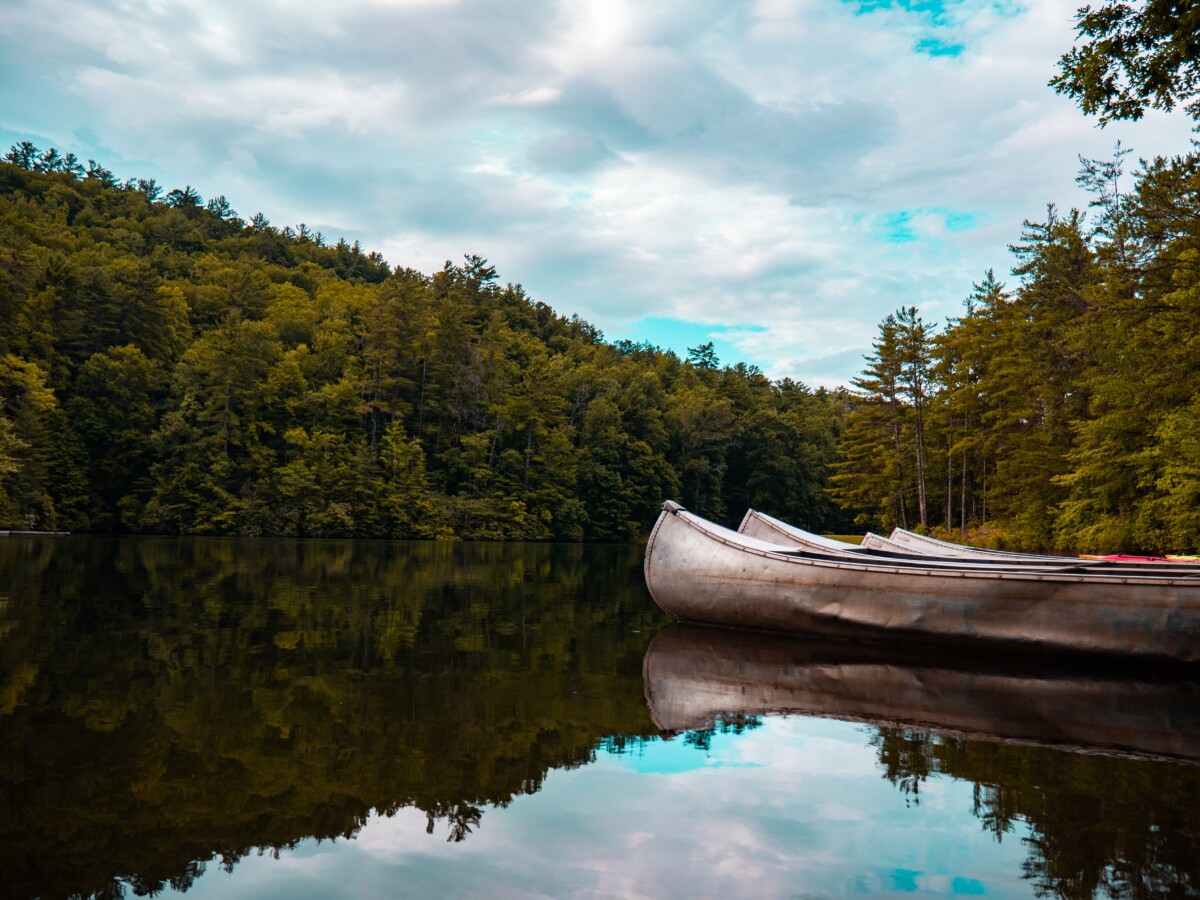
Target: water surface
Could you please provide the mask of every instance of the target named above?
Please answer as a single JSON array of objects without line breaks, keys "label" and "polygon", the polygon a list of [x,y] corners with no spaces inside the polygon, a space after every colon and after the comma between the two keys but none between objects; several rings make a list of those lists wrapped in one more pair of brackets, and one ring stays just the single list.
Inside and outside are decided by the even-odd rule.
[{"label": "water surface", "polygon": [[905,652],[671,628],[645,593],[636,546],[70,538],[0,540],[0,869],[4,896],[263,896],[817,896],[946,894],[976,896],[1188,896],[1200,890],[1200,695],[1188,675],[1067,670],[1037,661],[949,660]]}]

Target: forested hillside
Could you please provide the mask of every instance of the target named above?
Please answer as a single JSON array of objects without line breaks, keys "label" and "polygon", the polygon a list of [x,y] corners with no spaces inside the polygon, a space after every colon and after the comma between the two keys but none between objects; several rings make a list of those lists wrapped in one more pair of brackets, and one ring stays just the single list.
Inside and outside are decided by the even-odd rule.
[{"label": "forested hillside", "polygon": [[864,521],[930,527],[1023,548],[1179,552],[1200,546],[1200,153],[1143,161],[1127,188],[1122,178],[1124,150],[1109,161],[1084,161],[1078,181],[1095,196],[1090,212],[1048,210],[1043,222],[1028,222],[1013,251],[1015,283],[1008,287],[989,271],[967,299],[963,315],[948,322],[940,333],[913,308],[902,309],[882,323],[850,414],[833,493],[841,503],[874,511]]},{"label": "forested hillside", "polygon": [[260,214],[245,222],[222,196],[205,202],[191,187],[165,192],[151,180],[119,181],[101,166],[23,144],[8,151],[0,175],[0,527],[197,534],[619,540],[645,533],[667,496],[710,518],[734,520],[750,505],[815,530],[904,525],[1028,549],[1184,551],[1200,544],[1200,153],[1145,161],[1124,186],[1122,150],[1110,161],[1085,161],[1079,181],[1094,194],[1093,208],[1028,221],[1017,245],[1011,286],[989,271],[966,300],[964,313],[939,327],[908,307],[885,319],[854,393],[814,391],[792,381],[772,382],[751,366],[721,366],[707,344],[683,359],[645,344],[609,343],[589,323],[557,314],[475,256],[430,275],[391,266],[378,255],[299,227],[276,229]]},{"label": "forested hillside", "polygon": [[0,527],[206,534],[624,540],[647,531],[663,498],[676,497],[706,517],[738,517],[748,504],[817,530],[845,524],[825,491],[848,404],[846,393],[815,391],[789,381],[773,383],[751,366],[721,367],[707,344],[684,359],[646,345],[610,344],[587,322],[561,316],[514,285],[502,286],[487,261],[473,256],[430,275],[388,265],[379,255],[341,241],[332,246],[306,226],[278,229],[260,214],[243,221],[222,196],[205,201],[190,186],[165,192],[151,180],[119,180],[101,165],[25,144],[11,148],[0,168]]}]

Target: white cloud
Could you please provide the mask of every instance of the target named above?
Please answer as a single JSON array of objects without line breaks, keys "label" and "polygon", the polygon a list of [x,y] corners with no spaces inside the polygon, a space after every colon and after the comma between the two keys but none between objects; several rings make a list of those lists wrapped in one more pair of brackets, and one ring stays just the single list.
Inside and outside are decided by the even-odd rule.
[{"label": "white cloud", "polygon": [[495,105],[502,106],[527,107],[535,107],[555,103],[562,98],[562,91],[556,87],[540,86],[496,96],[492,101]]}]

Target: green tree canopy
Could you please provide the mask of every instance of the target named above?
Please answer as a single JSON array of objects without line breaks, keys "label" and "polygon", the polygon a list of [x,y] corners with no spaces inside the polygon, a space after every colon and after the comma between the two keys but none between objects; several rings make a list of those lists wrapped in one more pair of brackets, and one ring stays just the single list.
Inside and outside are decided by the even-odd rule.
[{"label": "green tree canopy", "polygon": [[1193,0],[1144,0],[1140,2],[1109,2],[1081,7],[1076,16],[1076,30],[1081,42],[1060,58],[1057,75],[1049,82],[1057,92],[1073,98],[1087,115],[1098,115],[1102,124],[1121,119],[1139,120],[1148,108],[1170,110],[1182,102],[1192,118],[1200,118],[1200,2]]}]

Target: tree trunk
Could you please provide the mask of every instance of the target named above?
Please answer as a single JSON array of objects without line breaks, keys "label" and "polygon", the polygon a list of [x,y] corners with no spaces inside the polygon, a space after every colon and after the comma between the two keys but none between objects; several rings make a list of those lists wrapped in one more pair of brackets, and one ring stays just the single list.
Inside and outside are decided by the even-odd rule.
[{"label": "tree trunk", "polygon": [[919,520],[922,526],[928,526],[924,442],[922,412],[919,405],[915,411],[914,429],[915,433],[915,454]]},{"label": "tree trunk", "polygon": [[982,469],[982,494],[981,501],[982,507],[981,524],[986,526],[987,520],[987,464],[985,458]]},{"label": "tree trunk", "polygon": [[899,429],[899,422],[894,420],[892,426],[892,433],[893,443],[896,454],[896,477],[898,489],[898,509],[901,527],[907,530],[908,526],[907,513],[905,499],[905,490]]},{"label": "tree trunk", "polygon": [[960,506],[960,528],[965,542],[966,530],[965,524],[966,518],[967,471],[967,451],[964,447],[963,453]]},{"label": "tree trunk", "polygon": [[947,490],[945,504],[945,519],[947,534],[948,536],[952,529],[952,508],[953,474],[952,453],[949,447],[947,447]]},{"label": "tree trunk", "polygon": [[529,485],[529,474],[532,452],[532,427],[527,428],[527,446],[525,451],[523,487],[527,492]]}]

